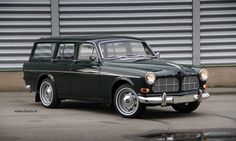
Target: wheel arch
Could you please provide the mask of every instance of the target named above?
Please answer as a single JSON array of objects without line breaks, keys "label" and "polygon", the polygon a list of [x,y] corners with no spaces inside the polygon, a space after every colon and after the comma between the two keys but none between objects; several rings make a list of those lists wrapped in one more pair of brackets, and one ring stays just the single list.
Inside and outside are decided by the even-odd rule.
[{"label": "wheel arch", "polygon": [[134,86],[134,83],[128,78],[122,77],[117,78],[114,82],[113,81],[111,92],[110,102],[113,106],[114,101],[113,103],[114,96],[116,91],[121,85],[128,84],[132,86]]},{"label": "wheel arch", "polygon": [[38,78],[37,83],[37,91],[38,93],[41,82],[45,79],[48,78],[54,83],[55,81],[54,77],[50,74],[46,74],[45,73],[41,74]]}]

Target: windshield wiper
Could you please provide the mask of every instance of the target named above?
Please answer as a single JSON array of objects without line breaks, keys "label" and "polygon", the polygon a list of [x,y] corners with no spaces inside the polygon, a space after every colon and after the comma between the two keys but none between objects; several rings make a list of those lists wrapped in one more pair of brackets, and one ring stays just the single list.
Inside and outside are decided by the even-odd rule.
[{"label": "windshield wiper", "polygon": [[144,58],[150,58],[150,56],[144,55],[131,54],[126,55],[129,57],[133,57]]},{"label": "windshield wiper", "polygon": [[112,59],[118,59],[127,58],[127,56],[110,56],[107,58]]},{"label": "windshield wiper", "polygon": [[149,56],[144,55],[130,54],[126,54],[128,55],[120,56],[114,56],[116,55],[112,56],[107,57],[110,59],[117,59],[130,58],[152,58]]}]

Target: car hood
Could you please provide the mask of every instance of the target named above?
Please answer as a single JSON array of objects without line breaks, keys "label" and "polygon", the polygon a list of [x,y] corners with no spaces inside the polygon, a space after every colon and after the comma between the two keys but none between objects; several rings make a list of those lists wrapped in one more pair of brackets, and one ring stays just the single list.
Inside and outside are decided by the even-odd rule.
[{"label": "car hood", "polygon": [[194,75],[198,74],[197,68],[195,68],[191,66],[183,65],[170,62],[165,60],[157,59],[121,59],[117,60],[114,60],[109,62],[107,65],[114,67],[125,68],[129,70],[138,70],[148,72],[154,72],[158,74],[159,75],[175,75],[180,73],[184,75]]}]

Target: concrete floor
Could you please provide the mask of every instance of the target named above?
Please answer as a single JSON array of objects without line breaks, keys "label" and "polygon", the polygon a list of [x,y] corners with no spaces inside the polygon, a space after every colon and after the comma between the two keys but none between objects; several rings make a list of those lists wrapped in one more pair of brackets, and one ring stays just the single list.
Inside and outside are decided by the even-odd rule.
[{"label": "concrete floor", "polygon": [[194,113],[188,114],[181,114],[176,112],[169,107],[154,107],[148,108],[144,115],[138,119],[126,119],[121,117],[106,106],[98,104],[93,104],[81,103],[73,101],[62,103],[58,109],[47,109],[42,107],[40,103],[34,103],[34,94],[21,92],[7,93],[2,92],[0,95],[0,141],[18,141],[23,140],[25,141],[54,140],[60,141],[67,140],[96,141],[125,140],[136,140],[137,136],[155,132],[185,131],[198,130],[196,131],[211,130],[236,130],[236,94],[226,95],[221,94],[215,95],[211,95],[211,98],[204,101],[198,109]]}]

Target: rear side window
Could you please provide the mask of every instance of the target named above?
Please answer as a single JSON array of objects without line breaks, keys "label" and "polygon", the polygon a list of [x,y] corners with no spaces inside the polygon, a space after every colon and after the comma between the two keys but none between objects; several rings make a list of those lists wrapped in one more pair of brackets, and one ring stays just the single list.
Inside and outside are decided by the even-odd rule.
[{"label": "rear side window", "polygon": [[57,59],[71,60],[74,59],[74,55],[75,45],[74,43],[62,43],[64,44],[60,44],[59,47],[57,55]]},{"label": "rear side window", "polygon": [[38,43],[35,50],[34,55],[33,57],[36,58],[52,58],[53,56],[56,45],[56,43]]}]

